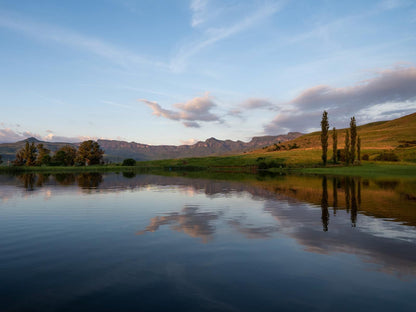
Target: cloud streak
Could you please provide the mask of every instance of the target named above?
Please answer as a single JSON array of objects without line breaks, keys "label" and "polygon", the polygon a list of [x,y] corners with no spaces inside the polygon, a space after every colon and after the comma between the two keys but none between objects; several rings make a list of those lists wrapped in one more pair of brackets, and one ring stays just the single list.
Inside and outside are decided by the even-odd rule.
[{"label": "cloud streak", "polygon": [[21,33],[37,40],[47,41],[75,48],[107,59],[119,65],[125,66],[132,65],[149,65],[162,68],[166,68],[165,64],[150,59],[125,49],[120,48],[96,38],[83,35],[66,29],[60,28],[54,25],[39,23],[24,19],[20,16],[8,12],[0,11],[0,27]]},{"label": "cloud streak", "polygon": [[[171,60],[170,67],[174,72],[182,71],[186,66],[188,59],[202,50],[222,40],[226,39],[251,27],[264,20],[268,17],[273,15],[280,9],[280,5],[275,2],[268,2],[255,11],[251,14],[242,19],[230,26],[219,28],[208,28],[205,32],[204,39],[194,41],[188,44],[179,49],[179,53]],[[206,7],[203,5],[204,1],[195,1],[195,8],[201,9]],[[201,19],[197,19],[197,25],[201,23]]]},{"label": "cloud streak", "polygon": [[399,67],[399,68],[377,71],[375,77],[368,79],[349,87],[334,87],[326,85],[320,85],[312,87],[303,91],[296,97],[285,104],[290,107],[287,111],[277,115],[273,121],[265,126],[265,133],[275,133],[281,131],[293,130],[304,131],[319,125],[319,119],[323,110],[327,110],[335,122],[339,121],[359,112],[371,112],[364,117],[369,121],[381,113],[375,114],[373,107],[381,108],[386,111],[394,109],[396,114],[402,115],[411,112],[413,105],[413,111],[416,110],[415,104],[416,100],[416,67]]},{"label": "cloud streak", "polygon": [[177,121],[182,121],[185,127],[200,128],[198,121],[209,122],[221,122],[221,118],[217,115],[210,111],[217,106],[212,97],[207,93],[204,96],[196,97],[184,103],[178,103],[173,105],[177,110],[171,110],[162,108],[157,102],[151,101],[144,99],[139,99],[138,101],[142,102],[149,106],[153,111],[153,115],[164,118]]}]

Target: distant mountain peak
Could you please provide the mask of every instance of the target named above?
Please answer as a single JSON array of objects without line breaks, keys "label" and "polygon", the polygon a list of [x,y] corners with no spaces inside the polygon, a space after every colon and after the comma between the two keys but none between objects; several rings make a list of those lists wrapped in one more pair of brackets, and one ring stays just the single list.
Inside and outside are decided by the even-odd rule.
[{"label": "distant mountain peak", "polygon": [[26,139],[21,141],[22,142],[37,143],[43,142],[34,137],[30,137]]}]

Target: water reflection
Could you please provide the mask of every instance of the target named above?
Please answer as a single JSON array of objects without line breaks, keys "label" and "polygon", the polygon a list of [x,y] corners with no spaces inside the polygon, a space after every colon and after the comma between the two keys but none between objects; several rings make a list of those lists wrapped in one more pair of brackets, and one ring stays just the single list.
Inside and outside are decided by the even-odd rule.
[{"label": "water reflection", "polygon": [[171,225],[171,229],[175,231],[182,232],[192,237],[201,238],[203,243],[206,243],[210,241],[215,231],[215,226],[212,225],[212,221],[218,220],[220,215],[219,213],[205,212],[200,211],[199,207],[187,205],[178,213],[170,213],[164,216],[157,216],[151,219],[150,223],[145,230],[137,232],[138,236],[144,234],[147,232],[154,232],[158,230],[160,226],[167,225]]},{"label": "water reflection", "polygon": [[[89,189],[94,189],[94,194],[101,193],[123,192],[127,190],[148,190],[150,186],[161,191],[179,190],[182,196],[194,197],[202,195],[211,199],[229,199],[229,205],[235,205],[234,200],[246,196],[264,206],[248,221],[245,209],[236,209],[234,214],[230,214],[225,207],[212,209],[204,205],[194,204],[185,204],[173,211],[168,210],[156,212],[148,218],[147,225],[136,228],[138,235],[154,236],[161,228],[166,227],[173,231],[182,233],[204,243],[211,243],[217,239],[215,235],[220,228],[226,226],[235,233],[247,239],[272,239],[282,234],[295,240],[309,252],[324,254],[339,252],[357,255],[372,263],[377,263],[382,271],[416,275],[416,253],[414,247],[416,240],[416,180],[376,180],[347,177],[305,176],[245,176],[245,181],[231,180],[218,180],[186,178],[179,176],[167,177],[154,175],[82,173],[84,174],[56,174],[46,175],[26,174],[15,177],[0,176],[0,185],[16,185],[31,193],[45,186],[69,186],[80,187],[87,195]],[[5,199],[9,195],[1,193],[1,198]]]}]

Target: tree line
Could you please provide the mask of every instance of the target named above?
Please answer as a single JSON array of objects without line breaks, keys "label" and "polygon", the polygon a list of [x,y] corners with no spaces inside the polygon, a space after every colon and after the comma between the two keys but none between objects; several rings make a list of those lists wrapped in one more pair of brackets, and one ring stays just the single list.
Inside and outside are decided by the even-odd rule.
[{"label": "tree line", "polygon": [[[357,129],[355,117],[353,116],[350,121],[350,129],[347,128],[345,134],[345,145],[344,149],[338,149],[338,135],[337,131],[334,126],[332,132],[333,148],[333,152],[332,161],[335,165],[339,161],[344,161],[347,165],[361,162],[361,140],[359,135],[357,138]],[[329,129],[328,114],[325,110],[322,115],[321,126],[321,132],[322,160],[324,165],[328,164],[327,163],[328,143]]]},{"label": "tree line", "polygon": [[15,166],[85,166],[102,164],[104,152],[100,147],[98,143],[92,140],[88,140],[81,143],[77,149],[70,145],[66,145],[58,149],[51,157],[51,151],[42,144],[35,145],[32,141],[32,143],[26,142],[25,146],[20,150],[16,154],[15,160],[11,163]]}]

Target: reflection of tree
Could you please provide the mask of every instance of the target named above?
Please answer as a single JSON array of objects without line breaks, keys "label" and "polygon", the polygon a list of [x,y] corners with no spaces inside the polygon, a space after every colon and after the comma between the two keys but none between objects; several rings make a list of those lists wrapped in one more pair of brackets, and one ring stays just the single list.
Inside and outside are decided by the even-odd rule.
[{"label": "reflection of tree", "polygon": [[197,237],[202,238],[203,242],[205,243],[209,241],[215,231],[215,227],[210,224],[211,221],[218,220],[219,214],[210,212],[199,212],[197,206],[185,206],[180,213],[171,213],[165,216],[158,216],[151,219],[150,225],[147,226],[146,229],[137,233],[139,235],[145,234],[147,232],[154,232],[158,230],[160,226],[170,224],[172,224],[172,229],[179,232],[183,232],[192,237]]},{"label": "reflection of tree", "polygon": [[76,177],[75,179],[75,174],[69,173],[60,173],[54,175],[55,179],[59,184],[64,185],[71,185],[75,183]]},{"label": "reflection of tree", "polygon": [[345,195],[346,209],[347,213],[349,213],[350,207],[350,179],[351,178],[347,177],[345,179]]},{"label": "reflection of tree", "polygon": [[322,189],[321,208],[322,212],[321,219],[322,219],[323,231],[328,231],[329,218],[328,205],[328,195],[327,184],[327,180],[326,176],[323,176],[322,183]]},{"label": "reflection of tree", "polygon": [[334,176],[332,180],[333,186],[333,212],[335,216],[336,214],[337,207],[338,203],[337,188],[337,180]]},{"label": "reflection of tree", "polygon": [[99,186],[99,185],[102,181],[102,175],[99,173],[81,173],[83,174],[79,174],[77,178],[79,186],[85,188],[95,188]]},{"label": "reflection of tree", "polygon": [[350,182],[351,182],[351,188],[350,186],[351,192],[351,223],[352,227],[356,227],[357,215],[357,208],[356,193],[355,180],[353,177]]},{"label": "reflection of tree", "polygon": [[37,177],[36,186],[41,187],[43,186],[43,184],[47,183],[49,178],[50,174],[38,174]]},{"label": "reflection of tree", "polygon": [[32,173],[24,173],[26,174],[19,175],[18,178],[24,186],[24,188],[28,191],[33,191],[36,179],[36,174]]},{"label": "reflection of tree", "polygon": [[132,178],[136,177],[136,173],[134,172],[122,172],[123,177],[128,178]]}]

